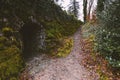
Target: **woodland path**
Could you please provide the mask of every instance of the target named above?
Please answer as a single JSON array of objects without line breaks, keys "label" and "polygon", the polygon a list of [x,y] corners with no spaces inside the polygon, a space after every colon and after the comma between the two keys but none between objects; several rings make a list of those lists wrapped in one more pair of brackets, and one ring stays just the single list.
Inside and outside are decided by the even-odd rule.
[{"label": "woodland path", "polygon": [[29,68],[29,72],[32,76],[32,80],[100,80],[98,79],[97,79],[97,75],[95,76],[92,75],[95,74],[91,71],[89,71],[83,66],[82,66],[81,62],[83,57],[82,54],[81,56],[82,52],[80,48],[81,47],[80,43],[81,35],[81,31],[80,29],[73,35],[74,41],[74,43],[73,48],[71,52],[67,57],[63,58],[50,58],[48,57],[44,54],[43,54],[39,56],[33,58],[35,59],[30,60],[27,64],[29,65],[28,70]]}]

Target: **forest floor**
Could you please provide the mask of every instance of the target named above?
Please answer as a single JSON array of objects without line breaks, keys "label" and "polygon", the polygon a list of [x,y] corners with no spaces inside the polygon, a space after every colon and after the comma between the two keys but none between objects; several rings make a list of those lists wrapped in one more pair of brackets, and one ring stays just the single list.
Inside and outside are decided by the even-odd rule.
[{"label": "forest floor", "polygon": [[81,49],[82,45],[81,47],[81,29],[77,29],[79,30],[74,34],[73,39],[74,37],[74,44],[71,52],[68,56],[63,58],[64,57],[60,58],[53,58],[49,57],[46,55],[45,54],[39,55],[33,58],[29,61],[27,62],[28,68],[26,72],[27,72],[31,75],[25,75],[25,73],[23,74],[24,78],[21,80],[26,80],[25,77],[29,77],[29,79],[27,80],[99,80],[99,78],[98,74],[93,71],[94,70],[89,70],[83,66],[82,61],[83,57],[84,58],[82,54],[83,54],[82,50]]}]

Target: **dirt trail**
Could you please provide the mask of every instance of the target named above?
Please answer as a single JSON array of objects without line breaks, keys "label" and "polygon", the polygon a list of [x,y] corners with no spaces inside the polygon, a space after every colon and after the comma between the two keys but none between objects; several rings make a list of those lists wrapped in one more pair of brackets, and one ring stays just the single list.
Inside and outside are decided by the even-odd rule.
[{"label": "dirt trail", "polygon": [[83,58],[81,54],[82,54],[82,51],[80,49],[81,45],[80,44],[80,40],[81,36],[80,33],[80,29],[74,34],[73,39],[74,37],[74,45],[72,50],[70,54],[65,58],[60,58],[50,59],[46,57],[47,56],[43,54],[41,55],[36,57],[27,63],[29,66],[29,72],[32,76],[32,79],[35,80],[100,80],[96,78],[98,77],[96,76],[92,76],[93,72],[92,71],[88,71],[84,66],[82,66],[81,62],[82,58]]}]

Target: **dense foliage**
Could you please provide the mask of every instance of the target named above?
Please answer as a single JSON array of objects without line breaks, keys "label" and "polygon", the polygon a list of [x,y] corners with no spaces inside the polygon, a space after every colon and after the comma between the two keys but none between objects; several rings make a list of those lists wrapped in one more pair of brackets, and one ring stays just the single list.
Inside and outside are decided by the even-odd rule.
[{"label": "dense foliage", "polygon": [[17,80],[18,76],[17,76],[20,72],[22,69],[23,65],[23,61],[21,55],[20,45],[20,41],[15,38],[17,37],[13,36],[14,33],[12,29],[7,27],[5,27],[4,29],[3,27],[2,34],[5,36],[0,36],[0,80],[9,80],[7,79],[14,80],[12,79]]},{"label": "dense foliage", "polygon": [[120,8],[119,10],[120,5],[120,1],[118,0],[98,0],[98,3],[97,14],[99,22],[99,26],[97,28],[96,36],[96,40],[97,44],[96,47],[100,53],[106,57],[106,59],[108,59],[110,64],[114,67],[120,67],[120,40],[119,42],[120,38]]},{"label": "dense foliage", "polygon": [[120,78],[120,73],[119,75],[120,68],[118,67],[114,67],[110,66],[108,62],[110,62],[106,59],[105,58],[105,57],[98,52],[97,52],[94,50],[96,43],[95,39],[96,35],[95,37],[97,27],[98,27],[96,23],[94,25],[93,22],[89,22],[87,23],[84,25],[83,24],[82,31],[82,38],[81,42],[83,53],[84,57],[83,58],[82,63],[84,66],[85,67],[90,70],[94,70],[97,74],[98,72],[99,78],[99,80],[119,80]]},{"label": "dense foliage", "polygon": [[[76,20],[73,16],[68,16],[66,12],[62,10],[59,6],[54,3],[53,0],[41,0],[37,1],[33,0],[25,0],[27,1],[21,0],[22,1],[17,0],[13,2],[12,0],[7,1],[3,0],[1,1],[1,5],[0,12],[1,10],[0,16],[1,18],[0,22],[1,26],[10,26],[16,30],[18,30],[26,24],[34,23],[42,25],[45,29],[46,33],[47,44],[57,44],[59,41],[58,37],[59,38],[60,38],[64,36],[68,36],[74,33],[81,23],[81,22]],[[53,45],[55,46],[57,45]]]},{"label": "dense foliage", "polygon": [[1,26],[4,26],[9,25],[14,28],[18,28],[23,26],[25,24],[30,21],[35,22],[41,23],[44,22],[50,22],[54,20],[58,22],[66,23],[67,20],[67,22],[72,20],[73,19],[72,17],[67,15],[66,12],[62,11],[62,9],[51,0],[38,0],[40,1],[36,0],[37,1],[33,0],[20,0],[22,1],[16,0],[15,1],[9,0],[2,0],[0,3],[1,7],[0,8],[1,13],[0,14],[0,22]]},{"label": "dense foliage", "polygon": [[[53,49],[59,50],[57,51],[60,52],[60,53],[71,47],[72,44],[68,44],[71,43],[71,39],[67,41],[66,39],[62,39],[66,36],[69,36],[73,34],[77,29],[80,26],[81,22],[77,20],[73,17],[72,16],[68,16],[66,12],[62,10],[59,6],[55,4],[53,0],[14,0],[16,1],[10,0],[1,0],[0,3],[1,7],[0,8],[0,35],[3,35],[1,36],[0,37],[0,80],[7,80],[18,79],[15,77],[17,77],[23,66],[23,63],[21,55],[22,51],[20,50],[24,47],[20,46],[23,45],[21,41],[22,40],[19,31],[25,26],[23,25],[34,23],[38,25],[42,25],[45,30],[46,36],[46,41],[45,39],[46,45],[46,51],[50,53],[52,53]],[[70,50],[69,49],[66,53],[70,52]],[[63,54],[58,54],[58,56],[62,55]],[[60,44],[62,47],[64,48],[60,48]],[[9,28],[7,27],[6,29],[6,26],[9,26]],[[64,40],[66,40],[65,43],[64,42],[63,44]],[[36,26],[32,26],[34,27]],[[31,28],[33,29],[35,28]],[[26,34],[28,34],[27,32]]]}]

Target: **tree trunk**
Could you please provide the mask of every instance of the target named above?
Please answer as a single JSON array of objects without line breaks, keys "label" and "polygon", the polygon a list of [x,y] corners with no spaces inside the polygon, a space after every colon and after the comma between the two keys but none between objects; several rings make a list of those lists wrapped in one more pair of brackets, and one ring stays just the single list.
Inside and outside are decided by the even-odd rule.
[{"label": "tree trunk", "polygon": [[86,23],[87,17],[87,0],[83,0],[83,11],[84,19],[84,23]]},{"label": "tree trunk", "polygon": [[87,17],[88,15],[88,20],[90,20],[90,16],[92,16],[90,14],[92,7],[94,0],[90,0],[89,2],[88,9],[88,13]]}]

